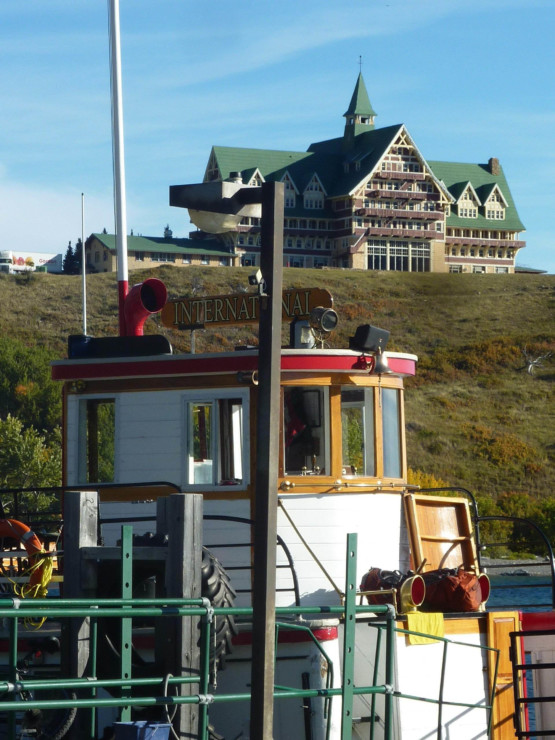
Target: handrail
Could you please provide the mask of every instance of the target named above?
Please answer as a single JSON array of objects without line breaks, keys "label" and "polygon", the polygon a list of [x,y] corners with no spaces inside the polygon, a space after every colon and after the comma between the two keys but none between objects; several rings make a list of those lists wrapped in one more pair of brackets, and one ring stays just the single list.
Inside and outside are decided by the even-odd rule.
[{"label": "handrail", "polygon": [[500,543],[482,543],[480,536],[480,523],[490,521],[504,521],[522,524],[531,528],[539,535],[542,540],[548,554],[547,558],[550,570],[551,592],[551,597],[552,609],[555,610],[555,558],[552,545],[544,531],[534,522],[527,518],[504,515],[494,515],[480,516],[478,512],[477,500],[472,492],[462,487],[438,487],[434,488],[420,489],[420,493],[454,492],[461,493],[467,496],[470,500],[472,512],[472,519],[475,530],[475,536],[478,561],[481,570],[481,554],[486,545],[492,546]]}]

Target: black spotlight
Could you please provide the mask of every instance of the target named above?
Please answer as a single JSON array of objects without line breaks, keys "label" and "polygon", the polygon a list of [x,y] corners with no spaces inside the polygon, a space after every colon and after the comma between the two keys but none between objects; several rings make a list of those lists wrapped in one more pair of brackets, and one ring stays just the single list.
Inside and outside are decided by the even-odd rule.
[{"label": "black spotlight", "polygon": [[318,331],[329,333],[337,327],[338,321],[338,315],[332,308],[317,307],[311,310],[309,320],[312,328]]},{"label": "black spotlight", "polygon": [[349,348],[353,350],[365,353],[382,353],[385,349],[390,335],[389,331],[369,325],[359,325],[355,331],[355,335],[349,338]]}]

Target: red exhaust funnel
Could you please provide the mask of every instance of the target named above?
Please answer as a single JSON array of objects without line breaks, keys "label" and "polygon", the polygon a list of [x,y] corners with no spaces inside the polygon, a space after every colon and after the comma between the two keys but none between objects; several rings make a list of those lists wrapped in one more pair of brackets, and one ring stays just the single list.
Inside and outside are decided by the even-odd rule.
[{"label": "red exhaust funnel", "polygon": [[144,324],[148,316],[160,312],[167,300],[167,290],[163,282],[156,278],[149,278],[142,283],[135,285],[129,292],[125,299],[124,312],[126,336],[142,336]]}]

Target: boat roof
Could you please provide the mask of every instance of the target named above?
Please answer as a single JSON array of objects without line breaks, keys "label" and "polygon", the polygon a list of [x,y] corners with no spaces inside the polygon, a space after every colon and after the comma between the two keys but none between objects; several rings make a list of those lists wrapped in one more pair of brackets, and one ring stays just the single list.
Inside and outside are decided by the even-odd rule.
[{"label": "boat roof", "polygon": [[[170,354],[133,357],[110,357],[60,360],[52,362],[52,378],[56,380],[103,379],[145,377],[187,376],[233,374],[240,372],[251,372],[258,369],[258,348],[248,348],[232,352],[201,354]],[[369,357],[355,351],[342,349],[281,349],[281,373],[294,372],[314,373],[337,372],[369,374]],[[393,352],[384,352],[393,375],[402,376],[414,376],[416,368],[417,355]]]}]

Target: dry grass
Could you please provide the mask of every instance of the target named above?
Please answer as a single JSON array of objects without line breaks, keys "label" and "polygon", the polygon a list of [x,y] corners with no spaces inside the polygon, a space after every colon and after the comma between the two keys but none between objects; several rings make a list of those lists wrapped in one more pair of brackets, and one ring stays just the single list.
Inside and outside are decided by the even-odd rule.
[{"label": "dry grass", "polygon": [[[341,323],[329,342],[331,347],[345,347],[358,324],[371,323],[392,331],[388,349],[416,353],[420,360],[417,378],[408,381],[406,398],[409,463],[416,470],[423,470],[441,480],[496,498],[506,492],[522,491],[546,498],[555,487],[552,396],[555,374],[555,356],[532,377],[521,370],[523,348],[539,353],[555,349],[555,275],[455,275],[380,273],[333,270],[284,270],[284,287],[325,287],[333,294]],[[57,357],[65,357],[68,335],[82,333],[81,277],[32,274],[27,277],[0,275],[0,330],[3,336],[15,336],[30,346],[43,345]],[[234,293],[247,288],[249,268],[164,267],[132,273],[130,285],[153,275],[165,281],[170,297]],[[115,274],[87,276],[88,333],[97,336],[117,334],[117,291]],[[196,351],[209,351],[257,341],[255,329],[202,331],[196,333]],[[148,320],[145,331],[168,335],[176,351],[190,351],[190,334],[168,331],[156,318]],[[284,327],[283,342],[288,341],[288,328]]]}]

